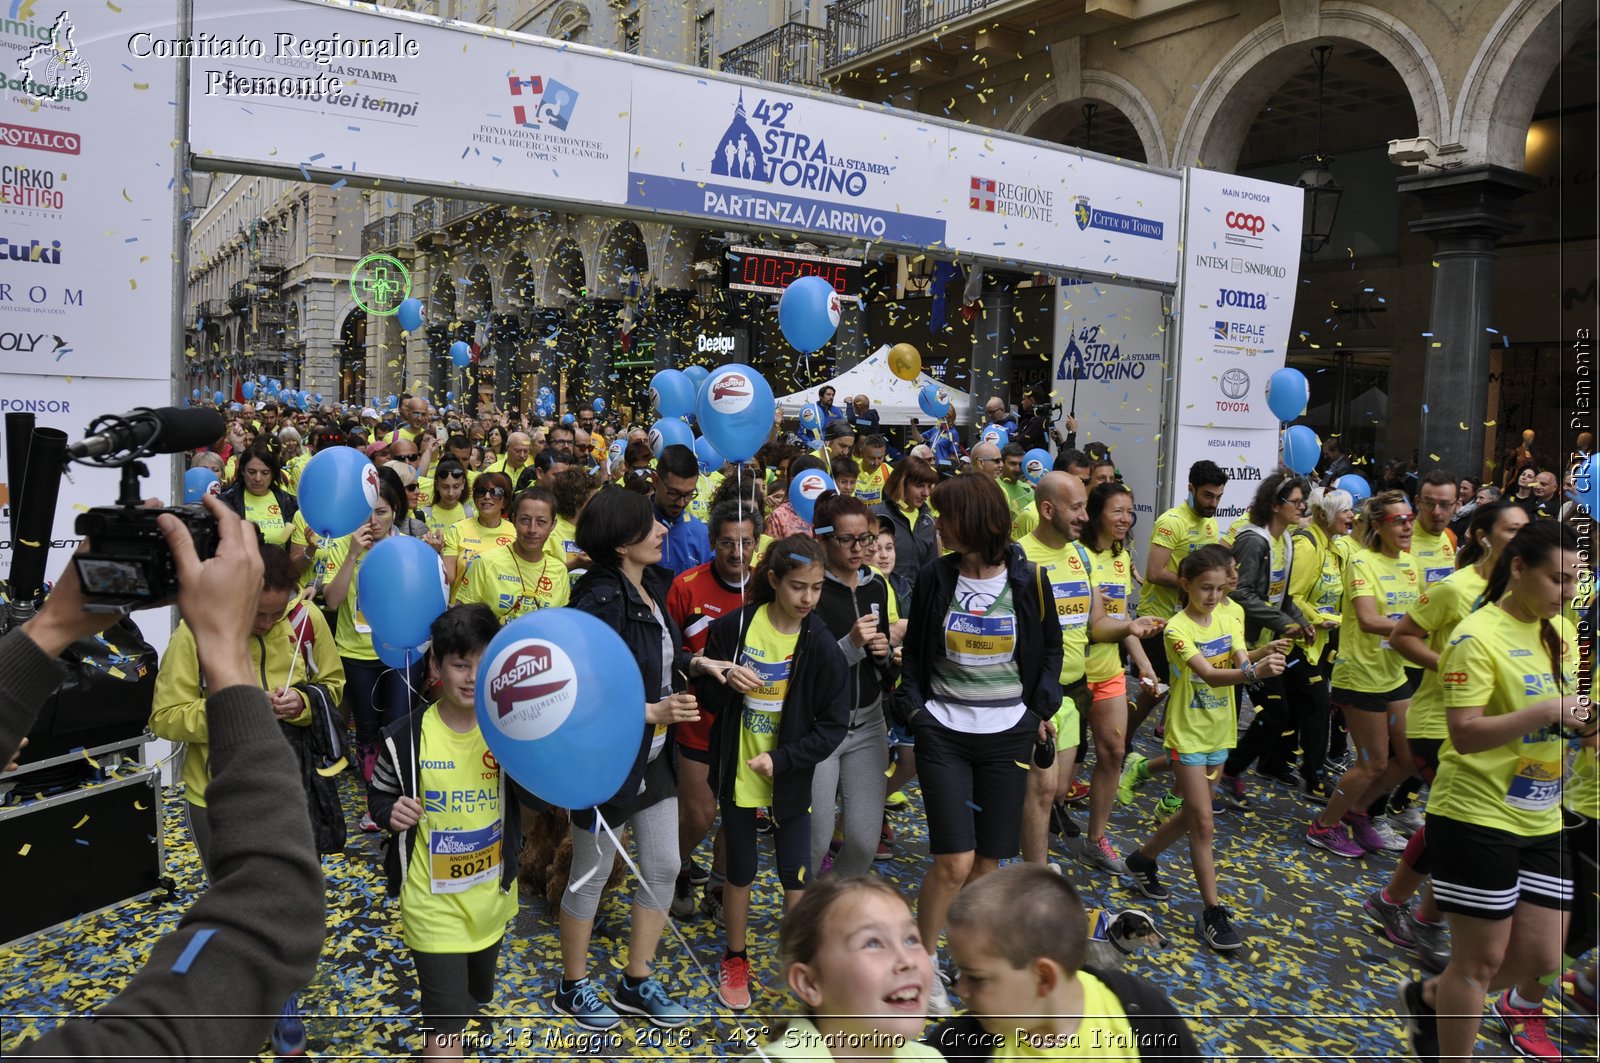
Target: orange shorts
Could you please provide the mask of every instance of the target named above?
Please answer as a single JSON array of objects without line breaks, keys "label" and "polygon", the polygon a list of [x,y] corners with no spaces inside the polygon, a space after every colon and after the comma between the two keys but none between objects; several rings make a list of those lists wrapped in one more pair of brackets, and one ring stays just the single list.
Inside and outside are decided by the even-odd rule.
[{"label": "orange shorts", "polygon": [[1126,673],[1120,673],[1112,677],[1104,680],[1089,683],[1091,694],[1091,701],[1109,700],[1126,697]]}]

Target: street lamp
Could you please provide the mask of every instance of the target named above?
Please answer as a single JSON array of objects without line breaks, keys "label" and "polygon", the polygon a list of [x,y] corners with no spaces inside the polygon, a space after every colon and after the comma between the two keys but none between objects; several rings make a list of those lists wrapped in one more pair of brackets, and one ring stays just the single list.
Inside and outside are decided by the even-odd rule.
[{"label": "street lamp", "polygon": [[1318,72],[1316,148],[1314,154],[1302,157],[1301,162],[1309,164],[1295,183],[1305,191],[1302,242],[1303,253],[1312,257],[1328,243],[1343,190],[1328,168],[1333,159],[1323,154],[1322,142],[1325,72],[1332,46],[1322,44],[1312,51]]}]

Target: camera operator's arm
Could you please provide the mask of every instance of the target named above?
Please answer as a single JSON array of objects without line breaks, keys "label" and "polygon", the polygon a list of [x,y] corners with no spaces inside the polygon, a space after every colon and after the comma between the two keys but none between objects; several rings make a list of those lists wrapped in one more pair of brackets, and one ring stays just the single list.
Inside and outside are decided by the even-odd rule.
[{"label": "camera operator's arm", "polygon": [[310,980],[323,937],[323,884],[296,760],[268,708],[266,693],[256,685],[246,648],[257,598],[263,570],[254,531],[214,496],[203,503],[220,525],[216,557],[200,563],[186,528],[170,515],[159,519],[177,564],[180,609],[194,633],[201,666],[213,691],[207,703],[212,779],[206,795],[212,824],[212,884],[183,917],[177,929],[156,943],[146,964],[121,993],[87,1020],[69,1020],[37,1041],[14,1048],[14,1054],[65,1057],[162,1057],[213,1058],[256,1055],[290,992]]}]

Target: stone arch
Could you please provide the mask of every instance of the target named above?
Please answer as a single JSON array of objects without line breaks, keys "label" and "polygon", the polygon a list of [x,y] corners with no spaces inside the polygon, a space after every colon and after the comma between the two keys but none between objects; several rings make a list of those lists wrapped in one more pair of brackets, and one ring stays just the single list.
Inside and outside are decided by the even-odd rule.
[{"label": "stone arch", "polygon": [[595,297],[600,298],[619,299],[623,297],[631,275],[636,275],[642,281],[650,269],[649,257],[643,234],[635,222],[624,220],[615,223],[601,242],[596,259],[595,280]]},{"label": "stone arch", "polygon": [[1417,121],[1417,135],[1441,142],[1448,139],[1450,108],[1439,66],[1418,34],[1393,14],[1347,0],[1331,0],[1320,7],[1317,18],[1291,28],[1280,15],[1255,28],[1214,65],[1185,116],[1170,159],[1173,166],[1203,165],[1214,170],[1233,171],[1248,132],[1270,95],[1304,60],[1303,47],[1317,40],[1345,39],[1376,51],[1396,70],[1410,95]]},{"label": "stone arch", "polygon": [[468,269],[460,305],[460,316],[462,321],[475,322],[487,318],[492,312],[494,304],[493,276],[487,266],[480,262],[474,264]]},{"label": "stone arch", "polygon": [[545,35],[553,39],[577,42],[581,43],[591,24],[591,17],[588,7],[577,0],[565,0],[559,3],[551,14]]},{"label": "stone arch", "polygon": [[519,249],[511,251],[499,279],[497,305],[504,307],[509,312],[516,313],[532,308],[537,302],[536,273],[527,255]]},{"label": "stone arch", "polygon": [[569,236],[563,235],[554,238],[542,260],[546,263],[541,289],[541,305],[563,307],[581,298],[581,293],[588,285],[583,254],[577,242]]},{"label": "stone arch", "polygon": [[1054,80],[1048,82],[1023,101],[1006,127],[1010,131],[1041,139],[1050,139],[1035,132],[1050,121],[1052,112],[1059,107],[1090,100],[1114,106],[1132,124],[1144,148],[1146,164],[1165,168],[1168,164],[1168,146],[1156,109],[1142,91],[1124,77],[1102,69],[1084,69],[1081,74],[1081,95],[1071,101],[1059,98],[1060,84]]},{"label": "stone arch", "polygon": [[1465,76],[1449,140],[1466,148],[1468,164],[1489,163],[1520,170],[1525,166],[1526,138],[1533,111],[1552,73],[1557,69],[1569,42],[1596,20],[1596,10],[1592,4],[1564,3],[1560,0],[1517,0],[1506,7],[1483,41]]},{"label": "stone arch", "polygon": [[441,268],[432,280],[427,305],[428,319],[429,323],[447,323],[454,319],[457,297],[457,278],[447,269]]}]

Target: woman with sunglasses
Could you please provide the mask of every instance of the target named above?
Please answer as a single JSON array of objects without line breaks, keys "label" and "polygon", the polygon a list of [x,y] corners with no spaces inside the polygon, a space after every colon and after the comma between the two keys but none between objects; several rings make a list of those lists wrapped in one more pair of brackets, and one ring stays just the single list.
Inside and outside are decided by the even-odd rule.
[{"label": "woman with sunglasses", "polygon": [[473,518],[476,512],[470,500],[464,497],[467,487],[467,473],[462,463],[454,458],[444,458],[437,463],[432,486],[432,504],[426,510],[423,517],[430,530],[443,536],[452,525]]},{"label": "woman with sunglasses", "polygon": [[1404,849],[1405,843],[1385,824],[1374,824],[1368,808],[1414,770],[1406,735],[1406,717],[1412,691],[1404,669],[1405,660],[1390,648],[1389,638],[1399,621],[1418,603],[1422,588],[1421,570],[1409,552],[1414,516],[1404,492],[1392,489],[1372,496],[1365,507],[1367,520],[1361,532],[1361,548],[1354,551],[1345,567],[1341,644],[1332,675],[1331,702],[1342,710],[1347,728],[1358,749],[1356,758],[1334,788],[1324,812],[1307,827],[1307,842],[1342,857],[1355,859],[1374,852]]},{"label": "woman with sunglasses", "polygon": [[476,516],[453,525],[446,531],[443,553],[443,559],[453,599],[465,582],[473,561],[488,550],[508,545],[516,539],[516,532],[504,515],[512,493],[510,481],[504,473],[488,472],[480,474],[471,487]]},{"label": "woman with sunglasses", "polygon": [[835,638],[849,668],[850,714],[847,735],[839,747],[815,768],[812,781],[811,866],[821,874],[829,857],[837,796],[843,828],[842,842],[832,858],[831,870],[843,876],[865,874],[873,865],[883,825],[884,779],[888,765],[887,726],[883,710],[884,693],[891,691],[898,671],[893,665],[889,628],[899,620],[893,594],[883,576],[866,564],[866,550],[877,538],[876,520],[862,500],[828,491],[817,501],[814,513],[816,536],[824,547],[826,574],[816,611]]}]

